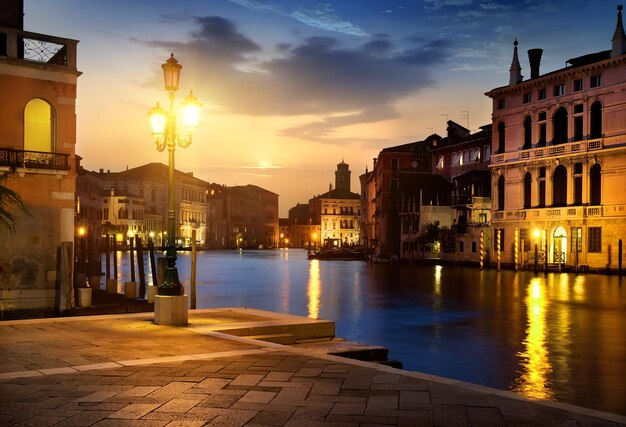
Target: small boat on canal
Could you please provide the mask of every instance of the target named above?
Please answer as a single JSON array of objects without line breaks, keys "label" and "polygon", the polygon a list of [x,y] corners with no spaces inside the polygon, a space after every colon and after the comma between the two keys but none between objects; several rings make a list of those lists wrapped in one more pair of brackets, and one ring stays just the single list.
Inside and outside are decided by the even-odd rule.
[{"label": "small boat on canal", "polygon": [[338,249],[325,249],[315,252],[309,252],[307,255],[308,259],[329,260],[366,260],[366,253],[364,248],[358,248],[354,249],[348,248],[340,248]]}]

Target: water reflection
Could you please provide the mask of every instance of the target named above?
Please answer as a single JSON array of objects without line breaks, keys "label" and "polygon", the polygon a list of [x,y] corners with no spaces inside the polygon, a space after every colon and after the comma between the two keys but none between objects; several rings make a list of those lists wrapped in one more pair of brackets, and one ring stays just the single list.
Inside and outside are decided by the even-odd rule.
[{"label": "water reflection", "polygon": [[529,283],[525,302],[527,309],[527,324],[526,337],[523,342],[525,350],[518,354],[522,371],[520,377],[515,381],[514,390],[515,391],[528,397],[544,399],[549,399],[554,396],[550,386],[549,378],[552,368],[548,356],[548,351],[546,345],[547,330],[546,315],[549,304],[544,284],[540,278],[533,278]]},{"label": "water reflection", "polygon": [[309,268],[309,277],[307,290],[308,306],[308,317],[314,319],[318,319],[319,317],[320,296],[321,292],[320,269],[319,260],[311,260]]}]

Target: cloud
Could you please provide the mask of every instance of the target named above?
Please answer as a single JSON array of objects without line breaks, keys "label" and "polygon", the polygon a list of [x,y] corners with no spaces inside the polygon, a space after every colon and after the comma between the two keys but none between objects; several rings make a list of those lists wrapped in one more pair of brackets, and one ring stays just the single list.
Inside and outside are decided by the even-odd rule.
[{"label": "cloud", "polygon": [[357,25],[341,19],[330,4],[326,3],[319,4],[311,8],[298,8],[291,11],[287,11],[278,6],[268,4],[255,0],[228,0],[234,3],[252,10],[274,14],[291,18],[296,20],[308,26],[328,31],[341,33],[356,36],[368,36],[369,34]]},{"label": "cloud", "polygon": [[343,47],[337,39],[329,37],[311,37],[294,44],[282,43],[277,50],[272,49],[272,53],[279,56],[269,57],[257,43],[242,33],[233,22],[221,17],[195,17],[196,28],[187,42],[145,42],[152,46],[174,51],[184,64],[185,79],[203,103],[219,106],[224,113],[257,116],[280,116],[319,115],[319,120],[283,131],[288,135],[318,140],[330,136],[332,129],[359,123],[370,123],[397,117],[397,112],[391,107],[396,101],[435,83],[431,73],[434,65],[443,64],[451,55],[450,42],[444,39],[428,40],[402,40],[402,45],[397,45],[388,37],[376,37],[356,47]]},{"label": "cloud", "polygon": [[282,135],[317,141],[318,142],[333,142],[331,135],[334,129],[347,126],[365,123],[372,123],[397,118],[399,114],[394,107],[384,105],[382,106],[375,106],[356,113],[350,114],[326,117],[319,121],[314,122],[283,130]]}]

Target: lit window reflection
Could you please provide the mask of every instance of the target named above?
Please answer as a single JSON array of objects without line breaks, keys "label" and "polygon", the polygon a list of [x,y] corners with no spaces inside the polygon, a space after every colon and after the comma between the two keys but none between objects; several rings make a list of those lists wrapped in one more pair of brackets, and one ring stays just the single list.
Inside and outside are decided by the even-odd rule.
[{"label": "lit window reflection", "polygon": [[549,302],[546,293],[546,289],[540,278],[533,278],[528,287],[525,301],[527,308],[527,323],[526,338],[523,343],[525,347],[524,351],[518,354],[522,371],[520,376],[515,382],[513,390],[530,398],[549,399],[553,397],[553,392],[549,379],[552,369],[547,348],[546,349],[547,326],[546,319]]},{"label": "lit window reflection", "polygon": [[307,290],[308,304],[308,317],[314,319],[318,319],[319,317],[320,296],[321,292],[320,271],[319,260],[311,260],[310,263],[309,274],[309,278]]}]

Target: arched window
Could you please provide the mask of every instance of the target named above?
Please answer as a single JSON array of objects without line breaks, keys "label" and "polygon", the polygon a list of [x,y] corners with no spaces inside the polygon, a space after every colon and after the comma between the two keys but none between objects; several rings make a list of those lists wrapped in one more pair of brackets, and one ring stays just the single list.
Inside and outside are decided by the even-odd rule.
[{"label": "arched window", "polygon": [[538,192],[539,200],[538,207],[545,207],[546,203],[546,168],[542,166],[539,170],[538,181],[539,186],[538,187]]},{"label": "arched window", "polygon": [[35,98],[28,102],[24,110],[24,150],[28,151],[53,152],[55,148],[54,140],[55,124],[55,115],[52,106],[47,102],[39,98]]},{"label": "arched window", "polygon": [[591,205],[600,205],[601,203],[602,188],[601,187],[601,168],[600,164],[596,163],[590,169],[590,195],[589,199]]},{"label": "arched window", "polygon": [[505,202],[505,181],[504,176],[501,175],[498,180],[498,189],[497,187],[498,195],[498,205],[497,210],[501,211],[504,210]]},{"label": "arched window", "polygon": [[568,141],[568,115],[567,110],[563,107],[559,107],[556,111],[553,117],[553,139],[552,143],[553,145],[565,143]]},{"label": "arched window", "polygon": [[463,164],[468,164],[470,161],[469,151],[464,151],[463,154]]},{"label": "arched window", "polygon": [[490,159],[491,151],[491,146],[485,146],[484,149],[484,160],[487,161]]},{"label": "arched window", "polygon": [[439,169],[443,169],[444,167],[444,157],[445,156],[441,155],[438,160],[436,168]]},{"label": "arched window", "polygon": [[530,116],[527,116],[524,120],[524,142],[523,149],[530,149],[532,146],[532,120]]},{"label": "arched window", "polygon": [[498,125],[498,148],[497,153],[504,153],[505,149],[505,126],[504,122],[500,122]]},{"label": "arched window", "polygon": [[480,148],[475,148],[471,151],[470,158],[470,162],[475,162],[480,161]]},{"label": "arched window", "polygon": [[564,165],[560,165],[554,170],[553,179],[553,206],[565,206],[567,203],[567,170]]},{"label": "arched window", "polygon": [[602,105],[599,100],[592,104],[591,108],[590,125],[590,139],[596,139],[602,137]]},{"label": "arched window", "polygon": [[527,209],[531,207],[531,190],[532,180],[531,173],[527,171],[524,177],[524,208]]}]

